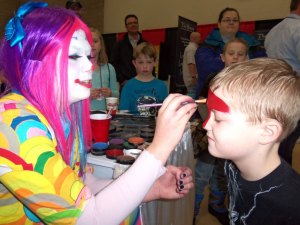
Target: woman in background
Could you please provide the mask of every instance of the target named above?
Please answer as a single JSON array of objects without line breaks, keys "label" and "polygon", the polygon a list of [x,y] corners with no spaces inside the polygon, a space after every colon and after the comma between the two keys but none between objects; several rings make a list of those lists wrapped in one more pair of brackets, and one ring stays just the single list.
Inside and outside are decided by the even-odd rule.
[{"label": "woman in background", "polygon": [[241,19],[238,11],[234,8],[224,8],[220,13],[218,19],[218,28],[214,28],[204,41],[198,48],[195,54],[195,58],[198,75],[198,81],[196,91],[196,98],[198,98],[207,79],[208,75],[218,72],[224,68],[224,63],[221,59],[221,54],[226,43],[236,38],[244,39],[246,41],[249,48],[248,55],[250,59],[254,58],[263,57],[267,56],[265,50],[259,41],[253,36],[245,32],[239,31],[240,25],[240,21]]},{"label": "woman in background", "polygon": [[92,111],[95,110],[106,110],[106,102],[105,97],[119,97],[119,91],[118,84],[116,80],[116,73],[114,67],[108,63],[108,58],[106,53],[105,44],[103,38],[101,34],[98,30],[94,28],[90,28],[92,35],[93,42],[92,43],[92,51],[94,58],[95,62],[94,66],[95,66],[92,77],[92,86],[90,100],[91,98],[91,104],[90,106]]}]

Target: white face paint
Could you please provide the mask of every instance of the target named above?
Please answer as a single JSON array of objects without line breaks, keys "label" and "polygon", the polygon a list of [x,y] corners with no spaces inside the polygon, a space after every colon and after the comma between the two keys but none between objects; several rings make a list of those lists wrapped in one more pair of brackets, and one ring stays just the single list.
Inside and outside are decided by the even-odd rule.
[{"label": "white face paint", "polygon": [[91,51],[91,46],[87,40],[85,32],[80,29],[75,31],[72,37],[69,48],[68,72],[68,77],[69,93],[68,91],[69,99],[69,103],[71,104],[78,101],[88,98],[90,95],[90,89],[92,86],[91,80],[92,78],[92,72]]}]

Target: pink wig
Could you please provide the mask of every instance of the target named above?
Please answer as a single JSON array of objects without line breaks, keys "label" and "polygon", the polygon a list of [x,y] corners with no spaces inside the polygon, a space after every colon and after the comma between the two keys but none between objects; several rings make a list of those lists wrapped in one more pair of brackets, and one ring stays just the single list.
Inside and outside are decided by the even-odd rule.
[{"label": "pink wig", "polygon": [[0,55],[0,59],[4,73],[13,90],[15,90],[25,96],[45,117],[49,122],[54,131],[58,144],[58,150],[64,159],[70,166],[74,166],[72,154],[75,144],[75,137],[78,133],[79,145],[79,149],[81,157],[81,172],[84,172],[86,160],[86,150],[90,147],[91,141],[91,133],[89,115],[89,101],[88,99],[75,103],[70,106],[68,102],[68,59],[69,47],[72,35],[76,30],[81,29],[86,33],[90,45],[92,41],[90,32],[88,28],[72,11],[61,8],[37,8],[28,14],[24,19],[22,23],[25,33],[25,38],[21,41],[22,47],[16,45],[10,48],[9,41],[3,39],[1,44]]}]

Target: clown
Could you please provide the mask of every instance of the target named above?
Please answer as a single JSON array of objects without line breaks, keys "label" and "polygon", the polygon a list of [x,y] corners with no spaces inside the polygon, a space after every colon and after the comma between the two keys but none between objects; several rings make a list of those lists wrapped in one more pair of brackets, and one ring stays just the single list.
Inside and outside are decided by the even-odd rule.
[{"label": "clown", "polygon": [[[0,99],[0,224],[32,224],[36,223],[53,224],[118,224],[141,203],[161,198],[175,199],[184,197],[193,186],[190,168],[163,167],[168,157],[182,136],[187,121],[196,108],[195,104],[190,104],[180,107],[182,102],[192,100],[188,97],[177,94],[169,96],[162,107],[157,122],[157,133],[151,145],[141,155],[132,167],[114,182],[99,180],[93,177],[86,168],[86,154],[91,145],[91,131],[89,117],[89,100],[93,65],[91,51],[92,38],[89,29],[72,11],[58,8],[48,8],[46,3],[36,2],[29,2],[19,8],[15,17],[10,20],[6,27],[5,38],[1,41],[0,60],[4,75],[11,88],[11,92]],[[163,136],[168,131],[173,138],[167,141]],[[114,216],[110,215],[114,210]],[[138,218],[136,224],[140,223]]]}]

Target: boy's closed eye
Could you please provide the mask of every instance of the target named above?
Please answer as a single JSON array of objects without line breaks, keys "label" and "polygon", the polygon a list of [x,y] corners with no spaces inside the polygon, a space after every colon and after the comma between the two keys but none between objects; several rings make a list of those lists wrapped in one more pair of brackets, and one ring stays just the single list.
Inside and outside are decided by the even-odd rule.
[{"label": "boy's closed eye", "polygon": [[215,117],[214,119],[216,123],[220,123],[222,120]]},{"label": "boy's closed eye", "polygon": [[226,120],[226,116],[227,115],[224,115],[228,113],[224,113],[214,110],[212,111],[213,117],[215,122],[219,123]]}]

